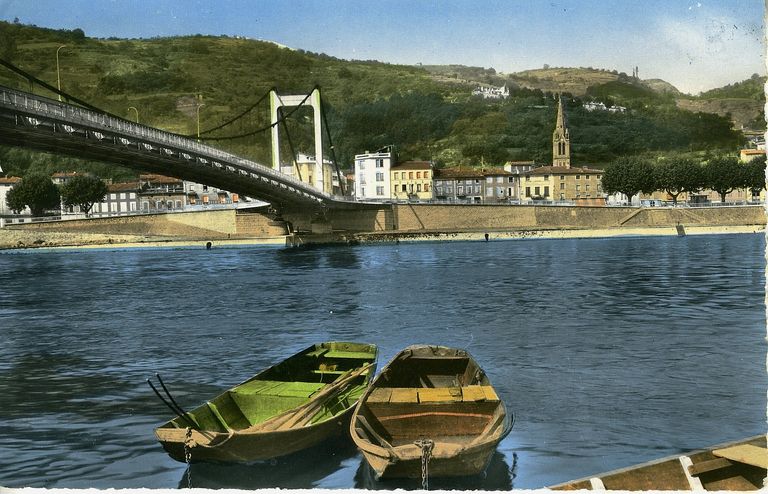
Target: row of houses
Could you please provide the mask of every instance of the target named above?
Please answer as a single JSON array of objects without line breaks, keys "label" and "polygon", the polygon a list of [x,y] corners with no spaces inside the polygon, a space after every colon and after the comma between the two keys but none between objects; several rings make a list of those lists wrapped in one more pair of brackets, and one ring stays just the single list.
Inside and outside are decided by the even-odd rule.
[{"label": "row of houses", "polygon": [[[101,217],[137,213],[180,211],[218,205],[236,205],[242,202],[250,202],[249,198],[241,198],[236,194],[205,185],[156,174],[142,174],[136,181],[113,183],[107,181],[107,193],[103,200],[94,204],[89,215],[93,217]],[[0,216],[11,216],[13,212],[8,209],[6,199],[8,191],[22,180],[18,177],[0,177]],[[59,172],[52,175],[51,180],[58,185],[63,185],[76,176],[78,172]],[[67,206],[61,203],[61,216],[82,216],[79,206]],[[22,211],[21,215],[30,215],[29,210]]]}]

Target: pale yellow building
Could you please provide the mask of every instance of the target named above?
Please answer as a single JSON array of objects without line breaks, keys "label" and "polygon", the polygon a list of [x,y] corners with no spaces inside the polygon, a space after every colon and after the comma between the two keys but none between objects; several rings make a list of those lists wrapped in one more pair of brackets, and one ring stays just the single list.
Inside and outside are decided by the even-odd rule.
[{"label": "pale yellow building", "polygon": [[433,173],[433,167],[431,162],[423,161],[405,161],[392,166],[390,169],[391,198],[397,200],[431,200],[433,197],[432,185]]},{"label": "pale yellow building", "polygon": [[542,200],[547,201],[564,201],[587,205],[605,205],[604,196],[601,186],[602,170],[592,169],[584,167],[542,166],[523,173],[521,177],[521,200],[526,201]]}]

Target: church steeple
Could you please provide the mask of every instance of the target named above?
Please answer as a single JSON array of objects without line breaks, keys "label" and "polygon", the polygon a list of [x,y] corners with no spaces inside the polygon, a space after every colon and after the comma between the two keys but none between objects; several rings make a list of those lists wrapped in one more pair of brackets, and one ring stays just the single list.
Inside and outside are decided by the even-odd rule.
[{"label": "church steeple", "polygon": [[570,139],[561,96],[558,99],[558,107],[556,125],[553,135],[553,166],[570,168]]}]

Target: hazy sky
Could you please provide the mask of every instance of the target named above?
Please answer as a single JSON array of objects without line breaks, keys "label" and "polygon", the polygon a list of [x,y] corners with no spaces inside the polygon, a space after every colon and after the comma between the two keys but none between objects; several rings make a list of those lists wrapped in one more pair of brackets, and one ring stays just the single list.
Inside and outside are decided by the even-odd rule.
[{"label": "hazy sky", "polygon": [[0,0],[0,19],[53,28],[82,29],[91,37],[141,38],[193,34],[242,36],[273,41],[292,47],[348,59],[373,59],[390,63],[457,64],[491,67],[503,73],[550,66],[576,66],[612,69],[629,73],[638,65],[640,78],[662,78],[685,92],[696,93],[765,73],[764,24],[764,3],[760,0],[283,0]]}]

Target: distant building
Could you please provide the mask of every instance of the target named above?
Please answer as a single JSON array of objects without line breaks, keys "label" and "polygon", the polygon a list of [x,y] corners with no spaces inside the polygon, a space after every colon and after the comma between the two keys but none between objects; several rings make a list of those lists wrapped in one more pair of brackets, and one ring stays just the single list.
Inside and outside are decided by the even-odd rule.
[{"label": "distant building", "polygon": [[138,194],[138,199],[141,212],[178,211],[183,209],[186,202],[186,195],[184,189],[184,184],[182,180],[157,174],[142,174],[139,178],[141,190]]},{"label": "distant building", "polygon": [[372,153],[367,153],[355,155],[355,190],[354,197],[359,200],[391,200],[391,172],[394,156],[391,146]]},{"label": "distant building", "polygon": [[522,175],[522,201],[535,201],[539,200],[572,202],[584,205],[605,205],[605,196],[601,186],[602,170],[593,169],[582,167],[543,166],[532,169]]},{"label": "distant building", "polygon": [[[15,214],[7,205],[6,200],[8,192],[17,184],[23,180],[19,177],[0,177],[0,216],[11,215]],[[18,214],[29,215],[32,213],[27,206]]]},{"label": "distant building", "polygon": [[744,162],[748,162],[756,158],[766,155],[766,149],[741,149],[739,155],[740,161]]},{"label": "distant building", "polygon": [[486,86],[479,86],[475,88],[472,92],[472,96],[480,96],[486,99],[504,99],[510,96],[510,92],[508,87],[505,83],[505,85],[500,87]]},{"label": "distant building", "polygon": [[[316,164],[315,157],[300,153],[298,153],[295,164],[286,165],[282,165],[280,171],[285,174],[292,176],[309,185],[315,186],[314,180]],[[329,160],[323,158],[323,191],[329,194],[336,195],[341,195],[341,188],[339,184],[339,178],[333,163]]]},{"label": "distant building", "polygon": [[108,190],[107,194],[102,201],[94,204],[91,210],[91,217],[99,217],[133,213],[137,212],[139,207],[139,203],[138,199],[141,188],[139,182],[128,182],[126,183],[114,183],[107,186]]},{"label": "distant building", "polygon": [[515,176],[511,173],[501,168],[456,168],[436,169],[434,175],[434,186],[433,193],[436,200],[451,202],[479,204],[490,204],[506,202],[517,199],[517,188]]},{"label": "distant building", "polygon": [[584,109],[591,112],[594,111],[605,111],[613,113],[626,113],[626,107],[614,105],[607,107],[604,103],[600,102],[596,102],[587,102],[582,105]]},{"label": "distant building", "polygon": [[429,200],[433,198],[432,185],[433,171],[433,166],[431,162],[425,161],[406,161],[395,165],[391,167],[391,198],[399,200]]}]

